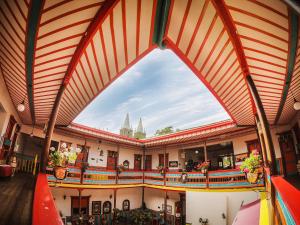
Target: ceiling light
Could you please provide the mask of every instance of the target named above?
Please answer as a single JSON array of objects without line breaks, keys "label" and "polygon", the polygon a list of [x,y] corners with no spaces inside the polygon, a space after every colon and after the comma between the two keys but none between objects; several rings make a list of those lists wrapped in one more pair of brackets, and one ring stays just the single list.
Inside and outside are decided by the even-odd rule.
[{"label": "ceiling light", "polygon": [[295,101],[293,106],[295,110],[298,110],[296,111],[300,110],[300,102],[296,101],[296,99],[293,100]]},{"label": "ceiling light", "polygon": [[19,105],[18,103],[17,109],[19,112],[23,112],[25,109],[24,99]]}]

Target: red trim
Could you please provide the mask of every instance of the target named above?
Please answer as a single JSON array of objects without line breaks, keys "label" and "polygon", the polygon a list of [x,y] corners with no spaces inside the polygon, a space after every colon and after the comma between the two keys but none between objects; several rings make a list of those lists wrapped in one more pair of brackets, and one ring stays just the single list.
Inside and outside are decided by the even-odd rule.
[{"label": "red trim", "polygon": [[225,28],[223,28],[214,44],[210,52],[204,61],[203,65],[202,66],[199,71],[200,71],[201,74],[203,70],[207,63],[210,59],[212,55],[213,51],[214,52],[222,37],[225,32]]},{"label": "red trim", "polygon": [[59,43],[70,40],[71,39],[78,38],[76,37],[81,37],[85,34],[84,33],[80,33],[78,34],[69,36],[59,40],[46,44],[37,48],[36,47],[36,51],[40,50],[44,48],[46,48],[50,46],[52,46]]},{"label": "red trim", "polygon": [[[239,68],[239,66],[237,66],[235,70],[228,76],[229,71],[231,70],[236,63],[238,63],[238,59],[235,59],[232,63],[224,73],[222,77],[218,79],[217,83],[214,85],[213,89],[216,89],[220,83],[222,81],[223,81],[224,78],[227,77],[227,82],[231,77],[232,76],[233,76]],[[239,76],[241,75],[240,73]]]},{"label": "red trim", "polygon": [[[227,62],[229,58],[233,55],[234,51],[234,49],[232,49],[228,54],[225,59],[219,67],[215,73],[210,79],[210,80],[207,82],[212,83],[215,78],[219,73],[220,71],[224,66]],[[227,73],[223,73],[223,76],[221,78],[225,76],[226,74]],[[227,68],[230,69],[230,68],[231,67]]]},{"label": "red trim", "polygon": [[264,68],[258,66],[254,66],[250,65],[249,68],[252,68],[262,70],[268,72],[270,72],[275,73],[280,75],[285,76],[285,73],[282,73],[277,71]]},{"label": "red trim", "polygon": [[106,48],[104,40],[102,26],[99,29],[99,33],[102,47],[104,60],[105,60],[105,64],[109,79],[109,81],[111,80],[111,76],[110,69],[108,63],[107,55],[106,52]]},{"label": "red trim", "polygon": [[[73,82],[80,94],[83,100],[86,102],[88,101],[88,98],[87,100],[81,91],[81,88],[79,88],[74,78],[73,81]],[[78,75],[76,71],[75,69],[75,71],[77,75],[78,77]],[[87,97],[89,97],[88,94]],[[70,81],[69,84],[71,83]]]},{"label": "red trim", "polygon": [[[228,9],[225,4],[224,0],[220,0],[220,1],[213,0],[212,2],[224,25],[225,26],[236,53],[243,73],[244,79],[249,75],[250,75],[249,68],[246,60],[245,55],[240,38],[237,34],[237,30],[234,23],[233,18],[232,18]],[[247,84],[247,89],[249,97],[251,101],[252,108],[253,114],[256,114],[256,107],[254,103],[254,101],[249,89],[248,85]],[[253,117],[253,121],[254,123],[254,119]]]},{"label": "red trim", "polygon": [[69,64],[67,63],[59,65],[58,65],[51,67],[49,67],[45,69],[39,70],[34,72],[34,74],[36,74],[47,71],[54,69],[55,69],[66,66]]},{"label": "red trim", "polygon": [[288,16],[283,14],[283,13],[280,12],[271,7],[260,2],[256,0],[249,0],[249,1],[254,3],[267,9],[278,14],[279,15],[285,17],[283,18],[288,18]]},{"label": "red trim", "polygon": [[88,19],[80,21],[70,24],[67,25],[54,30],[50,32],[44,34],[38,37],[38,40],[42,39],[48,36],[55,34],[59,32],[64,31],[69,28],[77,26],[85,23],[89,23],[92,19]]},{"label": "red trim", "polygon": [[[14,38],[7,29],[1,21],[0,22],[0,23],[5,31],[5,33],[9,36],[10,40],[14,43],[18,50],[23,54],[25,54],[24,50],[21,48]],[[1,33],[1,35],[9,44],[11,43],[7,41],[8,40],[4,38],[4,35],[3,37]],[[23,40],[21,40],[21,41],[23,45],[24,48],[24,44],[25,45]],[[12,49],[11,45],[10,46]]]},{"label": "red trim", "polygon": [[[120,0],[112,0],[110,1],[105,1],[98,11],[93,19],[93,20],[87,29],[85,33],[86,35],[82,36],[82,38],[80,41],[67,70],[66,75],[64,81],[64,85],[68,84],[79,60],[83,52],[83,48],[84,50],[88,45],[97,31],[100,30],[100,37],[102,37],[101,32],[102,32],[101,25],[103,22],[112,11],[114,7],[119,1]],[[105,46],[102,42],[102,47],[104,51]]]},{"label": "red trim", "polygon": [[25,33],[25,31],[19,22],[19,21],[13,11],[10,6],[7,2],[7,0],[3,1],[5,2],[5,4],[9,10],[11,14],[15,20],[15,21],[18,25],[19,27],[22,31],[25,36],[26,31]]},{"label": "red trim", "polygon": [[[77,69],[75,69],[75,72],[77,77],[80,82],[81,85],[85,92],[87,97],[89,98],[87,99],[91,99],[91,97],[87,91],[85,85],[84,86],[81,78],[82,77],[78,75]],[[76,84],[78,83],[74,80],[76,79],[73,79],[75,84]]]},{"label": "red trim", "polygon": [[68,58],[73,56],[71,55],[64,55],[66,56],[62,56],[54,59],[49,60],[36,64],[35,63],[35,67],[49,63],[61,60],[62,59]]},{"label": "red trim", "polygon": [[192,1],[193,0],[188,0],[186,9],[185,10],[184,16],[180,27],[179,34],[176,41],[176,45],[178,46],[180,42],[182,36],[183,30],[185,26],[187,17],[189,13],[190,8]]},{"label": "red trim", "polygon": [[110,15],[110,28],[112,39],[113,52],[114,56],[115,63],[116,73],[120,72],[119,71],[119,68],[117,56],[116,46],[115,39],[114,29],[113,20],[113,15],[114,15],[113,11]]},{"label": "red trim", "polygon": [[261,41],[250,37],[239,34],[239,37],[242,39],[246,39],[251,41],[254,42],[270,47],[276,49],[285,53],[289,53],[288,52],[287,50],[274,45],[270,44],[266,42]]},{"label": "red trim", "polygon": [[198,32],[200,26],[202,22],[204,15],[206,12],[208,5],[208,3],[211,1],[206,0],[201,12],[201,13],[198,19],[195,29],[191,38],[189,44],[185,53],[185,55],[189,55],[190,50],[196,36]]},{"label": "red trim", "polygon": [[102,87],[100,88],[103,88],[104,84],[103,77],[102,79],[102,74],[100,69],[98,60],[96,54],[94,45],[94,41],[92,40],[91,39],[91,44],[93,56],[96,64],[97,70],[99,77],[99,78],[101,81]]},{"label": "red trim", "polygon": [[53,9],[67,3],[73,0],[65,0],[63,1],[58,3],[47,8],[43,9],[43,13],[44,13]]},{"label": "red trim", "polygon": [[[88,64],[89,69],[93,79],[95,85],[97,90],[98,93],[100,89],[95,78],[95,75],[92,69],[89,58],[86,52],[86,49],[84,52],[84,55]],[[93,54],[93,58],[95,58],[94,56]]]},{"label": "red trim", "polygon": [[[23,18],[25,23],[26,23],[27,19],[27,18],[23,12],[19,4],[19,1],[18,0],[14,0],[15,3],[19,11]],[[28,11],[28,8],[27,9]]]},{"label": "red trim", "polygon": [[192,70],[203,83],[211,92],[223,107],[228,114],[232,119],[235,123],[236,122],[235,118],[233,116],[229,111],[223,102],[217,94],[211,87],[210,85],[199,72],[195,67],[189,60],[186,55],[184,55],[172,41],[168,38],[166,38],[166,42],[168,47],[172,50],[173,50],[176,55]]},{"label": "red trim", "polygon": [[253,52],[263,54],[268,56],[273,57],[277,59],[284,60],[282,61],[287,61],[287,59],[285,58],[280,57],[276,55],[263,51],[265,49],[259,49],[261,50],[251,48],[244,46],[243,47],[244,50],[248,50]]},{"label": "red trim", "polygon": [[[85,99],[81,96],[81,98],[78,96],[77,92],[74,89],[71,82],[69,83],[70,87],[72,89],[73,92],[76,96],[78,100],[80,101],[82,107],[85,104],[82,102],[82,99]],[[81,98],[82,98],[82,99]]]},{"label": "red trim", "polygon": [[246,15],[250,16],[265,22],[277,27],[287,32],[288,32],[290,31],[286,28],[280,25],[279,24],[265,18],[250,12],[246,11],[242,9],[227,5],[227,7],[230,11],[234,11],[239,12]]},{"label": "red trim", "polygon": [[74,10],[66,12],[67,13],[60,14],[60,15],[43,22],[43,23],[40,24],[40,26],[43,26],[52,22],[59,19],[72,14],[85,10],[90,8],[97,7],[101,6],[103,4],[101,1],[100,3],[96,3],[89,5],[83,6],[85,7],[78,8]]},{"label": "red trim", "polygon": [[[89,80],[83,65],[82,64],[81,58],[83,57],[81,57],[79,61],[79,64],[78,65],[80,66],[86,80],[91,91],[94,96],[95,94],[95,93],[90,83],[90,80]],[[78,78],[82,79],[80,77],[82,76],[78,76]],[[85,54],[85,50],[84,53],[82,54]]]},{"label": "red trim", "polygon": [[69,46],[63,48],[57,49],[53,51],[48,52],[35,57],[35,59],[38,59],[43,57],[48,56],[55,53],[66,50],[72,48],[76,47],[78,45],[73,45]]},{"label": "red trim", "polygon": [[45,174],[39,174],[37,179],[36,184],[34,195],[33,208],[32,225],[63,225],[63,223],[56,207],[50,189],[48,185],[47,175]]},{"label": "red trim", "polygon": [[121,1],[122,15],[122,20],[123,32],[124,36],[123,41],[124,39],[124,44],[125,60],[125,64],[128,65],[128,60],[127,43],[127,38],[126,21],[126,7],[125,0],[121,0],[122,2]]},{"label": "red trim", "polygon": [[136,57],[140,56],[139,55],[139,46],[140,30],[140,22],[141,6],[141,0],[137,0],[137,17],[136,32]]},{"label": "red trim", "polygon": [[[19,34],[16,30],[14,26],[12,25],[11,20],[9,20],[7,16],[3,10],[4,9],[0,8],[0,11],[3,15],[6,21],[8,26],[10,26],[10,27],[13,31],[16,36],[23,45],[25,45],[25,43],[21,36]],[[0,23],[3,27],[8,35],[14,40],[15,39],[11,36],[10,32],[8,32],[6,27],[2,22],[2,20]],[[25,32],[22,28],[21,30],[23,31],[23,35],[25,36]],[[14,43],[18,46],[16,43],[16,42]],[[7,2],[5,1],[4,1],[5,3]],[[14,18],[14,15],[13,16]]]},{"label": "red trim", "polygon": [[219,15],[215,14],[211,23],[207,32],[206,33],[204,38],[200,46],[194,59],[192,63],[195,64],[197,61],[199,57],[201,52],[202,52],[203,48],[206,43],[206,42],[212,31],[215,25],[216,21],[218,17],[218,16]]}]

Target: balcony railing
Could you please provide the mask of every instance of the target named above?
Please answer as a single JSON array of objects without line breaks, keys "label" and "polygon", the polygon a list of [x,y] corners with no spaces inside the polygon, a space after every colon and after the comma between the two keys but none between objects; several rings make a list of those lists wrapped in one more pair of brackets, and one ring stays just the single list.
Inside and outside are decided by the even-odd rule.
[{"label": "balcony railing", "polygon": [[[77,168],[71,166],[67,177],[64,181],[58,181],[62,183],[92,185],[120,185],[143,184],[172,187],[185,188],[211,188],[215,189],[220,188],[235,188],[256,187],[265,185],[262,180],[257,184],[253,185],[248,182],[244,174],[238,170],[228,170],[210,171],[206,174],[198,172],[188,172],[185,180],[182,179],[183,172],[170,171],[162,174],[158,171],[138,171],[128,170],[118,173],[114,170],[100,170],[89,168],[83,173]],[[48,182],[55,182],[56,180],[50,167],[47,171],[48,175]],[[81,175],[82,177],[82,184],[81,181]]]}]

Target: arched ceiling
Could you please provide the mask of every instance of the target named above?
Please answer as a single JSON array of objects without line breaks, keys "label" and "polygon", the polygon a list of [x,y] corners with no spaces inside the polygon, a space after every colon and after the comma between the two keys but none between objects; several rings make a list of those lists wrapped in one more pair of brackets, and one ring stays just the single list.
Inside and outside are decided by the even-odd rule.
[{"label": "arched ceiling", "polygon": [[[295,97],[300,101],[300,81],[299,77],[300,61],[298,43],[298,19],[282,1],[254,0],[170,0],[170,4],[164,5],[161,0],[74,0],[50,0],[40,1],[20,0],[2,0],[0,4],[1,27],[0,34],[0,62],[1,70],[15,107],[25,98],[26,110],[19,114],[23,122],[27,124],[35,123],[42,124],[48,121],[57,95],[62,85],[66,86],[62,99],[56,124],[68,125],[93,99],[126,70],[158,45],[154,42],[157,31],[164,31],[161,35],[166,47],[172,49],[197,75],[217,98],[234,121],[240,125],[253,125],[255,109],[244,77],[251,75],[259,92],[269,122],[285,124],[294,116],[292,90]],[[159,18],[159,12],[169,12],[165,17],[165,21]],[[166,25],[165,31],[161,29],[162,25]],[[162,10],[162,5],[169,10]],[[297,46],[296,56],[295,50],[293,46]]]}]

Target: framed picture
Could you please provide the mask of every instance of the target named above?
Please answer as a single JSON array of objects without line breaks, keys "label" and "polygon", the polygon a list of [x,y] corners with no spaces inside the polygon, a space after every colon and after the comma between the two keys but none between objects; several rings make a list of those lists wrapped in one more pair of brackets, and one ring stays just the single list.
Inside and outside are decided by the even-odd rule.
[{"label": "framed picture", "polygon": [[243,162],[245,158],[249,157],[248,156],[248,153],[243,153],[235,155],[235,162]]},{"label": "framed picture", "polygon": [[[172,213],[172,206],[171,205],[167,205],[167,209],[166,210],[167,214],[171,215]],[[164,212],[165,208],[165,204],[162,204],[162,209]]]},{"label": "framed picture", "polygon": [[110,214],[111,212],[111,210],[112,206],[110,201],[107,201],[103,203],[103,213],[106,214]]},{"label": "framed picture", "polygon": [[101,201],[92,201],[92,215],[100,215],[101,213]]},{"label": "framed picture", "polygon": [[123,202],[122,209],[123,207],[123,211],[129,211],[130,209],[130,201],[128,200],[124,200]]},{"label": "framed picture", "polygon": [[171,168],[173,168],[176,167],[174,168],[178,167],[178,161],[169,161],[169,167]]}]

